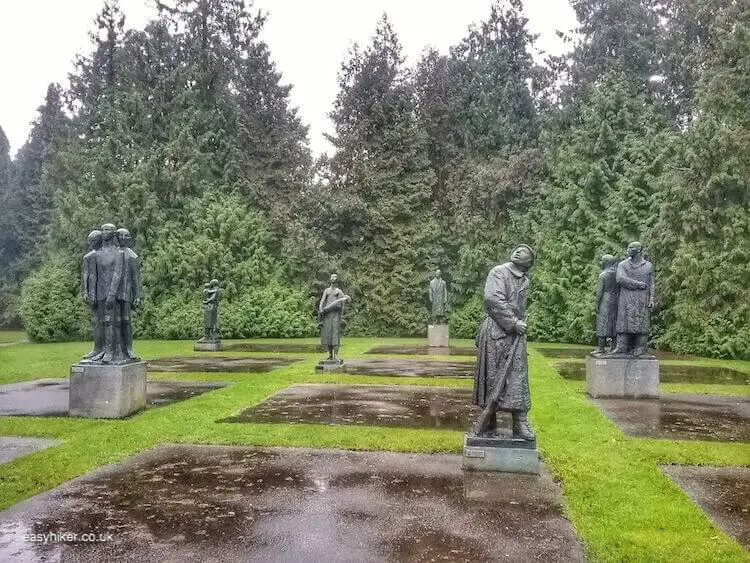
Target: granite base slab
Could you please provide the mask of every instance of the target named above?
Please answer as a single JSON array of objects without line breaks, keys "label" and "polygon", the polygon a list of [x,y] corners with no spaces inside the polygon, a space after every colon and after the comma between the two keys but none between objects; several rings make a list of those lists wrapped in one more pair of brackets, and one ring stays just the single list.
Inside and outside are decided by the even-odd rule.
[{"label": "granite base slab", "polygon": [[113,419],[124,418],[146,407],[146,377],[147,371],[145,362],[140,361],[126,364],[113,365],[79,364],[72,366],[70,370],[69,407],[69,415],[73,417],[96,418],[109,418]]},{"label": "granite base slab", "polygon": [[449,329],[448,325],[442,324],[437,325],[428,325],[428,347],[449,348]]},{"label": "granite base slab", "polygon": [[463,458],[463,469],[469,471],[484,471],[535,474],[539,474],[539,454],[535,441],[530,441],[514,438],[491,438],[471,436],[467,434],[464,439]]},{"label": "granite base slab", "polygon": [[200,351],[215,352],[223,350],[223,346],[221,341],[203,341],[199,340],[194,343],[194,351]]},{"label": "granite base slab", "polygon": [[587,391],[590,396],[595,398],[602,397],[645,398],[659,398],[659,362],[654,358],[612,358],[588,356],[586,360],[586,373]]}]

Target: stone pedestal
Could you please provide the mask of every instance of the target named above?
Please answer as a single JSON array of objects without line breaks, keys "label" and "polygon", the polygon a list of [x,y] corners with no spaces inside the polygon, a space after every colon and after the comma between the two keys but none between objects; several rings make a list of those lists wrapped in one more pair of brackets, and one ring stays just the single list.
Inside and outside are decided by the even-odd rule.
[{"label": "stone pedestal", "polygon": [[69,416],[92,418],[123,418],[146,407],[146,362],[139,361],[123,364],[108,365],[96,364],[79,364],[71,366],[69,390]]},{"label": "stone pedestal", "polygon": [[587,392],[592,398],[607,397],[634,398],[659,398],[659,363],[655,358],[613,357],[606,357],[586,356],[586,374]]},{"label": "stone pedestal", "polygon": [[211,340],[204,340],[200,339],[194,343],[194,351],[209,351],[213,352],[218,351],[222,351],[223,347],[220,340],[215,341]]},{"label": "stone pedestal", "polygon": [[449,348],[449,332],[448,325],[442,324],[437,325],[428,325],[428,348]]},{"label": "stone pedestal", "polygon": [[448,347],[444,347],[430,346],[432,347],[428,347],[427,354],[430,355],[450,355],[450,348]]},{"label": "stone pedestal", "polygon": [[463,469],[470,471],[486,471],[535,474],[539,474],[539,456],[535,441],[529,441],[516,438],[501,438],[472,436],[467,434],[464,439],[463,458]]},{"label": "stone pedestal", "polygon": [[344,364],[343,360],[332,360],[324,359],[319,362],[315,367],[315,371],[338,372],[344,372]]}]

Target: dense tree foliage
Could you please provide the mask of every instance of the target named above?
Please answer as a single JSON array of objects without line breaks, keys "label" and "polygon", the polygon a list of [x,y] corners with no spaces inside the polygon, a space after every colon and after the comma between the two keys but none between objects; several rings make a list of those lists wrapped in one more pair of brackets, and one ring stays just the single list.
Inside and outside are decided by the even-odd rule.
[{"label": "dense tree foliage", "polygon": [[569,53],[534,64],[535,47],[520,0],[494,0],[484,21],[473,26],[446,54],[428,49],[412,69],[406,66],[397,33],[384,15],[369,44],[353,47],[340,68],[338,93],[331,112],[333,153],[312,161],[302,125],[261,34],[266,15],[252,13],[242,0],[162,0],[158,16],[142,30],[129,30],[115,0],[106,2],[95,22],[91,51],[78,59],[67,89],[51,85],[28,140],[12,164],[0,130],[0,307],[7,323],[19,303],[18,282],[26,277],[21,307],[25,327],[34,339],[83,338],[89,329],[78,293],[80,260],[88,231],[109,219],[131,228],[141,257],[146,298],[136,321],[140,336],[184,339],[200,332],[200,284],[212,276],[223,280],[222,332],[226,336],[292,336],[314,333],[314,302],[330,272],[336,270],[352,300],[346,319],[349,334],[414,335],[425,333],[429,272],[439,266],[450,285],[449,319],[453,336],[472,337],[482,313],[481,293],[487,271],[517,243],[528,242],[538,251],[529,309],[531,337],[556,341],[590,342],[593,337],[593,299],[600,255],[606,252],[621,256],[628,242],[640,239],[655,265],[657,293],[653,344],[678,351],[729,357],[750,357],[750,134],[750,7],[738,0],[570,0],[580,23]]}]

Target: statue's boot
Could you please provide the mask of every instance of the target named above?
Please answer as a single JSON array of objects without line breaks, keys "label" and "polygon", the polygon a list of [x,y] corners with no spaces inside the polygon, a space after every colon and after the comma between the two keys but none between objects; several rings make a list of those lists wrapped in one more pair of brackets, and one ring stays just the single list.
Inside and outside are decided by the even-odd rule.
[{"label": "statue's boot", "polygon": [[93,359],[97,357],[98,356],[103,355],[103,352],[95,347],[92,351],[83,356],[83,359]]},{"label": "statue's boot", "polygon": [[647,352],[646,348],[648,336],[646,335],[638,335],[636,338],[636,345],[632,354],[637,357],[645,355]]},{"label": "statue's boot", "polygon": [[104,329],[105,335],[105,343],[103,356],[101,358],[102,363],[109,363],[113,360],[114,354],[114,327],[111,321],[108,321],[105,325]]},{"label": "statue's boot", "polygon": [[535,440],[535,436],[529,424],[526,411],[515,411],[512,413],[513,421],[513,437],[520,438],[529,441]]}]

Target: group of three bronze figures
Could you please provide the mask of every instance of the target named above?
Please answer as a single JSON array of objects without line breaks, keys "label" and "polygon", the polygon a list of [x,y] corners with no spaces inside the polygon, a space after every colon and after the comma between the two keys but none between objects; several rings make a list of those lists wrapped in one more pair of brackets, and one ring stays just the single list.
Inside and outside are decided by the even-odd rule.
[{"label": "group of three bronze figures", "polygon": [[[510,260],[490,269],[484,288],[484,315],[476,336],[477,353],[473,400],[482,410],[470,434],[477,436],[495,436],[497,432],[497,415],[500,410],[512,413],[512,438],[528,441],[536,439],[527,418],[530,405],[526,337],[526,299],[530,282],[528,274],[534,263],[535,255],[530,245],[520,244],[511,251]],[[132,348],[131,312],[140,304],[141,292],[138,258],[132,249],[132,240],[128,231],[109,223],[89,234],[90,250],[83,259],[83,298],[91,309],[95,348],[85,356],[84,361],[107,364],[138,360]],[[602,257],[596,303],[597,355],[638,357],[645,354],[649,328],[649,312],[653,305],[654,287],[652,264],[643,258],[640,242],[628,244],[626,259],[620,261],[607,254]],[[317,312],[321,343],[329,353],[323,363],[339,365],[343,362],[338,356],[344,307],[351,298],[338,287],[338,275],[333,273],[320,299]],[[204,318],[204,340],[218,340],[218,318],[219,284],[215,279],[205,284],[203,292]],[[438,324],[444,322],[447,300],[446,284],[438,269],[430,285],[429,295],[432,316]],[[604,353],[607,338],[613,341],[611,352]]]}]

